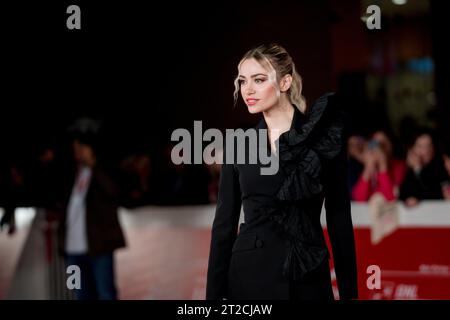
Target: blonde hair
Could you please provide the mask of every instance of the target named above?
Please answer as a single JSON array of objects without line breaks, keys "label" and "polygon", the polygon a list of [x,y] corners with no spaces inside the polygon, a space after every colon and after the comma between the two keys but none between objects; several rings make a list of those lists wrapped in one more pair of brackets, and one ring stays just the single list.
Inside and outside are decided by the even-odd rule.
[{"label": "blonde hair", "polygon": [[[296,105],[299,110],[304,113],[306,112],[306,100],[302,94],[302,79],[295,67],[295,65],[289,53],[281,46],[272,42],[271,44],[264,44],[250,50],[243,56],[238,65],[238,69],[245,60],[253,58],[265,68],[269,71],[269,79],[278,90],[277,93],[279,97],[280,93],[280,89],[278,84],[285,75],[291,75],[292,79],[291,85],[287,92],[289,100],[292,104]],[[236,104],[239,94],[240,87],[239,84],[239,79],[237,76],[234,82],[235,89],[234,94],[234,103]]]}]

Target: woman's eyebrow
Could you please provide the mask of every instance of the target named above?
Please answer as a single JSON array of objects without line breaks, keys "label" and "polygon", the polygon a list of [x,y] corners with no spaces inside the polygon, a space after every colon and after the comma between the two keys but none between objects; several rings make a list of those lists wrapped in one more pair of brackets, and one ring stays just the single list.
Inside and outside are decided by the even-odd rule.
[{"label": "woman's eyebrow", "polygon": [[[259,73],[258,74],[254,74],[249,77],[254,78],[258,76],[267,76],[267,74]],[[239,78],[245,78],[245,76],[241,75],[239,75]]]}]

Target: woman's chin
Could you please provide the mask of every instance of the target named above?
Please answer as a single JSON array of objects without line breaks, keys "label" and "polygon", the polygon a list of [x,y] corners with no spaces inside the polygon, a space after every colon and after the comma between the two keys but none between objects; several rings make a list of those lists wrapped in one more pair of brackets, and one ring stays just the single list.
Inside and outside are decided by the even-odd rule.
[{"label": "woman's chin", "polygon": [[261,112],[261,108],[257,106],[247,106],[248,108],[249,113],[254,114]]}]

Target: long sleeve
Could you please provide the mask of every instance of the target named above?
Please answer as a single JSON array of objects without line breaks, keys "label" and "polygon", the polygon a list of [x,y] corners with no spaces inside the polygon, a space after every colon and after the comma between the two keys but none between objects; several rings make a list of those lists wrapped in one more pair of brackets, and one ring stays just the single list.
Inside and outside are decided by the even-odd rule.
[{"label": "long sleeve", "polygon": [[394,189],[394,184],[392,180],[387,171],[385,171],[377,174],[377,180],[379,185],[378,188],[379,190],[384,196],[387,201],[391,201],[395,200]]},{"label": "long sleeve", "polygon": [[356,201],[365,202],[369,200],[373,193],[378,192],[384,195],[387,201],[391,201],[395,200],[394,189],[394,184],[388,172],[384,171],[385,172],[378,172],[376,175],[377,187],[373,191],[369,181],[364,179],[362,174],[353,188],[352,193],[352,198]]},{"label": "long sleeve", "polygon": [[342,151],[330,164],[329,170],[325,186],[325,203],[327,226],[330,238],[340,297],[340,299],[354,299],[358,298],[356,256],[353,229],[351,215],[351,206],[346,181],[347,173],[345,153]]},{"label": "long sleeve", "polygon": [[370,195],[371,190],[369,181],[368,181],[364,179],[362,174],[361,174],[357,182],[354,186],[352,190],[352,196],[353,200],[362,202],[368,200]]},{"label": "long sleeve", "polygon": [[227,297],[227,289],[228,273],[231,256],[232,247],[237,236],[237,232],[241,207],[241,194],[239,184],[239,180],[237,171],[233,164],[223,164],[220,177],[218,200],[212,230],[210,252],[208,268],[206,292],[206,299],[211,300],[215,300],[222,299]]}]

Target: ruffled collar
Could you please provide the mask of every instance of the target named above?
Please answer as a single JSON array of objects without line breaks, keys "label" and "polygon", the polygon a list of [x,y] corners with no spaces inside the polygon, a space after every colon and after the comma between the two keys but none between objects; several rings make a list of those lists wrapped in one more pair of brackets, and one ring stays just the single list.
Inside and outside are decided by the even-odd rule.
[{"label": "ruffled collar", "polygon": [[[278,144],[278,156],[282,162],[294,160],[298,154],[298,147],[306,143],[317,150],[321,155],[327,158],[334,158],[342,147],[342,134],[344,122],[344,115],[342,110],[336,103],[332,102],[334,99],[334,92],[329,92],[318,98],[307,111],[304,115],[294,104],[294,113],[290,128],[289,130],[281,134],[277,140]],[[256,128],[259,129],[267,129],[267,125],[263,117]]]},{"label": "ruffled collar", "polygon": [[[337,103],[333,102],[334,93],[327,93],[315,101],[305,114],[301,113],[296,106],[290,130],[280,135],[278,143],[280,167],[284,170],[285,178],[274,197],[273,202],[261,208],[263,213],[281,228],[289,240],[290,247],[282,272],[291,279],[301,279],[309,272],[317,267],[326,257],[328,252],[322,238],[316,232],[305,211],[306,205],[305,201],[320,193],[323,189],[321,181],[322,159],[332,159],[342,150],[342,140],[344,124],[344,113]],[[264,118],[257,127],[261,128],[267,128]]]}]

